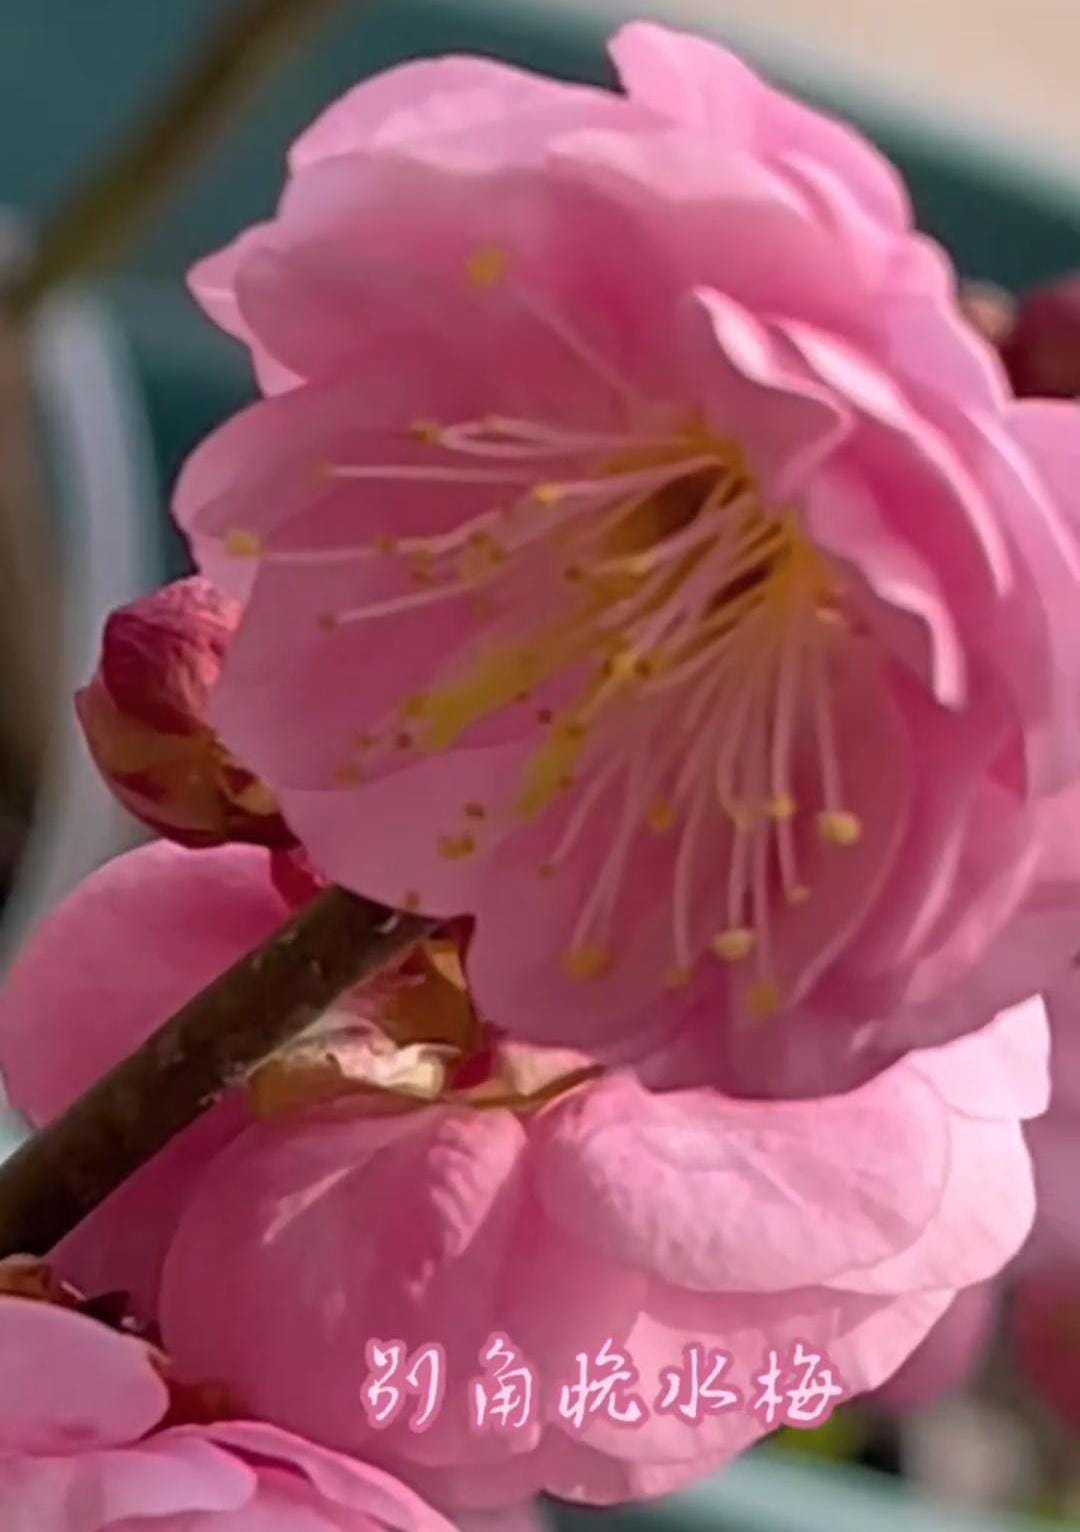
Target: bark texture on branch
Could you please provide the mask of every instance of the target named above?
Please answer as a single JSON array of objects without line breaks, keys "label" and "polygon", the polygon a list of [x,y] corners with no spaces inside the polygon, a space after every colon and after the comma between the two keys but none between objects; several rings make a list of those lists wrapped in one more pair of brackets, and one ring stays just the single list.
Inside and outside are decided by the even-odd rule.
[{"label": "bark texture on branch", "polygon": [[334,887],[320,894],[262,947],[248,955],[193,999],[132,1054],[0,1166],[0,1255],[44,1255],[137,1169],[276,1050],[310,1026],[344,991],[376,974],[434,929],[433,923],[421,916],[398,913]]}]

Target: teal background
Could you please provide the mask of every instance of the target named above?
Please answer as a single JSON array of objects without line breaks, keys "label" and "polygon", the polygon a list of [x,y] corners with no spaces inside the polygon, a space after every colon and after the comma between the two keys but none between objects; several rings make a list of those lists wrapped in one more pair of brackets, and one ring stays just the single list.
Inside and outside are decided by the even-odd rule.
[{"label": "teal background", "polygon": [[[292,138],[324,105],[359,77],[408,57],[450,51],[482,52],[566,78],[609,81],[602,22],[579,9],[496,0],[347,0],[332,20],[267,83],[219,141],[212,154],[138,241],[108,292],[126,338],[149,414],[163,496],[187,452],[213,424],[251,396],[247,368],[238,350],[203,324],[184,293],[181,277],[194,258],[226,242],[237,230],[271,211],[280,187],[285,151]],[[0,95],[6,126],[0,137],[0,199],[39,219],[106,149],[125,134],[222,0],[5,0],[0,15]],[[935,124],[839,90],[805,60],[756,47],[748,50],[769,74],[819,104],[855,118],[892,154],[910,182],[923,226],[943,240],[966,275],[1021,286],[1034,283],[1080,261],[1080,201],[1073,187],[1040,166],[1014,162],[1002,146],[941,131]],[[183,551],[162,521],[160,532],[168,572],[183,568]]]},{"label": "teal background", "polygon": [[[168,490],[180,461],[208,429],[252,395],[244,356],[200,319],[181,285],[188,264],[272,209],[279,188],[286,146],[319,109],[357,78],[406,57],[449,51],[484,52],[567,78],[608,79],[600,24],[547,7],[479,0],[350,0],[314,43],[271,79],[211,155],[83,308],[81,349],[94,331],[111,361],[87,373],[87,390],[72,386],[47,422],[59,467],[59,508],[72,525],[101,538],[102,507],[125,508],[126,592],[183,568],[184,555],[164,516]],[[223,0],[3,0],[0,12],[0,201],[39,220],[133,122]],[[758,49],[755,58],[779,82],[860,122],[898,162],[911,184],[922,224],[948,244],[964,273],[1022,287],[1080,263],[1080,194],[1046,167],[1014,162],[1006,150],[840,90],[801,60]],[[720,1479],[666,1504],[602,1514],[560,1509],[559,1531],[722,1532],[1009,1532],[917,1503],[897,1483],[872,1475],[778,1460],[765,1451],[739,1463]],[[112,399],[110,449],[127,455],[133,468],[114,494],[103,459],[80,465],[74,443],[102,430],[89,408],[91,387]],[[35,913],[72,878],[64,845],[49,852],[60,870],[33,901]],[[95,644],[99,614],[83,618],[74,669],[85,666]],[[46,401],[77,350],[63,332]],[[135,526],[132,485],[143,499],[145,525]],[[82,571],[75,561],[71,583],[77,590]]]}]

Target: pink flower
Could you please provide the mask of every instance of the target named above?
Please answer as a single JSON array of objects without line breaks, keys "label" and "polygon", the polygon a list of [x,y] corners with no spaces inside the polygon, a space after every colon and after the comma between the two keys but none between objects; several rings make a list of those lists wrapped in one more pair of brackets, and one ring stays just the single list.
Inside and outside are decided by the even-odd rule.
[{"label": "pink flower", "polygon": [[244,1421],[159,1429],[169,1403],[168,1391],[146,1345],[78,1313],[21,1298],[0,1296],[0,1495],[5,1527],[14,1532],[122,1532],[138,1526],[173,1532],[261,1532],[337,1532],[452,1532],[448,1524],[405,1487],[375,1468],[339,1456],[265,1424]]},{"label": "pink flower", "polygon": [[159,833],[182,844],[201,846],[232,840],[286,847],[293,842],[267,789],[227,753],[206,722],[206,706],[239,616],[239,604],[217,592],[204,578],[184,579],[113,612],[106,622],[98,671],[88,686],[77,692],[76,706],[89,749],[107,784],[127,810]]},{"label": "pink flower", "polygon": [[[55,1253],[59,1270],[86,1290],[133,1289],[143,1319],[160,1319],[187,1377],[220,1379],[254,1412],[402,1472],[439,1504],[507,1507],[544,1488],[574,1498],[608,1502],[676,1487],[729,1458],[770,1427],[761,1415],[729,1410],[694,1426],[664,1414],[629,1432],[596,1418],[579,1434],[557,1417],[557,1388],[578,1354],[610,1340],[635,1359],[649,1404],[687,1344],[731,1352],[747,1392],[765,1351],[802,1342],[826,1351],[850,1393],[876,1388],[906,1358],[957,1293],[992,1276],[1023,1241],[1032,1216],[1032,1188],[1019,1120],[1041,1110],[1045,1088],[1045,1029],[1036,1000],[962,1042],[908,1058],[853,1093],[811,1103],[741,1102],[704,1090],[651,1095],[625,1073],[583,1086],[538,1112],[450,1102],[372,1116],[363,1097],[255,1123],[240,1099],[226,1102],[146,1168]],[[0,1002],[0,1060],[14,1101],[45,1120],[146,1035],[164,1014],[281,920],[267,853],[237,846],[196,853],[160,845],[132,853],[99,872],[45,923],[18,963]],[[369,1429],[359,1401],[371,1338],[446,1346],[445,1410],[429,1432]],[[543,1428],[508,1436],[474,1434],[463,1411],[481,1347],[501,1327],[538,1369],[550,1410]]]},{"label": "pink flower", "polygon": [[[1046,1044],[1037,1000],[960,1043],[912,1057],[851,1094],[813,1103],[741,1102],[703,1091],[651,1096],[627,1074],[585,1086],[535,1115],[447,1106],[372,1118],[349,1103],[249,1127],[211,1162],[183,1211],[165,1262],[159,1316],[181,1372],[214,1374],[261,1415],[402,1474],[438,1505],[495,1506],[541,1491],[601,1504],[672,1490],[731,1458],[780,1421],[754,1411],[755,1378],[772,1348],[787,1358],[799,1342],[829,1361],[849,1395],[879,1386],[908,1355],[960,1291],[993,1275],[1026,1238],[1035,1205],[1020,1119],[1043,1106]],[[409,1357],[437,1345],[445,1352],[440,1410],[417,1426],[428,1380],[390,1423],[373,1421],[356,1403],[377,1343],[398,1342]],[[470,1427],[469,1394],[492,1336],[503,1336],[534,1373],[536,1414],[515,1432],[479,1434]],[[693,1421],[658,1408],[670,1372],[693,1346],[730,1357],[725,1383],[743,1392],[743,1404]],[[576,1422],[559,1403],[578,1378],[579,1356],[605,1356],[635,1369],[626,1389],[647,1408],[631,1430],[600,1408]]]},{"label": "pink flower", "polygon": [[354,89],[297,142],[278,215],[196,269],[192,285],[211,316],[250,346],[267,398],[226,425],[187,464],[175,506],[206,572],[247,604],[211,713],[225,741],[272,786],[291,825],[329,876],[391,904],[478,919],[469,972],[481,1008],[533,1042],[567,1042],[610,1060],[658,1058],[678,1044],[688,1080],[775,1095],[847,1087],[905,1051],[979,1025],[1026,990],[986,996],[977,974],[1030,889],[1038,801],[1077,771],[1080,414],[1070,405],[1014,402],[997,358],[960,314],[948,260],[914,229],[895,171],[855,134],[771,90],[720,48],[649,25],[632,25],[612,44],[625,95],[565,86],[472,58],[408,65]]}]

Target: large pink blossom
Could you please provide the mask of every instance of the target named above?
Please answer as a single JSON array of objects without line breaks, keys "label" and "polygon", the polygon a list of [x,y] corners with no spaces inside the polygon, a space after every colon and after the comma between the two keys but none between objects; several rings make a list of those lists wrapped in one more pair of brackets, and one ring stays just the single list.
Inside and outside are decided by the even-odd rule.
[{"label": "large pink blossom", "polygon": [[[134,1289],[143,1318],[158,1318],[187,1375],[225,1381],[249,1411],[402,1472],[438,1504],[508,1506],[539,1490],[607,1502],[675,1487],[726,1460],[768,1428],[763,1418],[732,1411],[696,1427],[660,1415],[632,1433],[594,1420],[580,1437],[556,1420],[513,1438],[475,1436],[465,1424],[463,1390],[491,1333],[501,1327],[537,1366],[547,1397],[577,1354],[610,1338],[635,1358],[651,1403],[660,1371],[696,1341],[734,1353],[744,1389],[767,1349],[803,1341],[826,1349],[851,1393],[876,1387],[903,1361],[958,1292],[993,1275],[1026,1237],[1034,1203],[1020,1120],[1041,1110],[1045,1088],[1045,1027],[1035,1000],[966,1040],[910,1057],[851,1094],[808,1103],[736,1101],[706,1090],[650,1094],[628,1073],[585,1084],[536,1114],[457,1101],[373,1116],[362,1099],[255,1122],[240,1101],[227,1102],[143,1171],[55,1254],[61,1271],[88,1289]],[[241,846],[199,853],[161,845],[132,853],[99,872],[45,923],[26,949],[0,1004],[0,1061],[15,1101],[43,1121],[147,1034],[162,1016],[282,918],[265,853]],[[358,1401],[370,1338],[444,1343],[450,1368],[444,1416],[428,1434],[370,1430]],[[128,1000],[103,1004],[122,962]]]},{"label": "large pink blossom", "polygon": [[271,1426],[246,1420],[159,1429],[169,1407],[169,1393],[146,1345],[77,1312],[16,1297],[0,1296],[0,1497],[5,1532],[223,1532],[395,1532],[453,1532],[448,1523],[383,1471],[334,1454]]},{"label": "large pink blossom", "polygon": [[[249,1128],[209,1165],[181,1218],[165,1262],[159,1316],[180,1367],[217,1375],[262,1415],[385,1465],[441,1504],[496,1505],[543,1489],[571,1499],[606,1503],[673,1489],[730,1458],[770,1428],[750,1407],[770,1347],[789,1358],[797,1341],[832,1360],[849,1395],[877,1386],[904,1360],[959,1291],[994,1274],[1025,1240],[1035,1205],[1019,1117],[1041,1107],[1045,1084],[1037,1001],[1032,1013],[1004,1015],[987,1032],[903,1063],[848,1096],[808,1103],[743,1103],[703,1091],[651,1096],[628,1075],[585,1086],[533,1117],[450,1106],[372,1119],[349,1104]],[[655,1411],[632,1431],[599,1414],[579,1429],[558,1414],[560,1388],[577,1378],[577,1356],[599,1354],[606,1340],[637,1367],[640,1396],[651,1408],[687,1346],[719,1347],[733,1357],[728,1380],[745,1392],[745,1406],[695,1423]],[[421,1435],[411,1429],[408,1411],[387,1428],[372,1423],[356,1404],[371,1339],[446,1347],[446,1392],[441,1416]],[[491,1335],[506,1335],[535,1369],[540,1407],[536,1423],[516,1434],[480,1436],[469,1430],[469,1386]]]},{"label": "large pink blossom", "polygon": [[761,1093],[811,1092],[860,1080],[904,1051],[971,1028],[1026,992],[1004,977],[990,1000],[981,976],[1031,885],[1040,799],[1076,773],[1080,643],[1080,413],[1072,404],[1014,401],[997,358],[960,314],[948,259],[913,228],[906,194],[893,168],[856,134],[770,89],[721,48],[652,26],[630,25],[612,44],[624,94],[565,86],[473,58],[407,65],[354,89],[299,139],[277,215],[195,269],[193,288],[209,314],[250,347],[267,398],[225,425],[187,464],[175,506],[206,572],[247,604],[211,713],[227,744],[274,788],[287,819],[331,877],[395,905],[478,917],[469,971],[481,1005],[523,1036],[617,1058],[663,1055],[677,1037],[688,1078]]}]

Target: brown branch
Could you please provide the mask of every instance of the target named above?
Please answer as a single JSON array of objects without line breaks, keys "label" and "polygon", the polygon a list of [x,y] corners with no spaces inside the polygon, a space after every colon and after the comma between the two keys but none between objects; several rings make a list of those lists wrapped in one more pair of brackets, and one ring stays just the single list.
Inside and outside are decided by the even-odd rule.
[{"label": "brown branch", "polygon": [[262,947],[248,955],[185,1006],[134,1053],[106,1075],[60,1117],[40,1131],[0,1167],[0,1257],[11,1254],[44,1255],[126,1179],[273,1052],[311,1025],[343,991],[370,977],[432,931],[433,923],[419,916],[391,911],[335,887],[323,892]]},{"label": "brown branch", "polygon": [[48,290],[75,274],[107,261],[121,247],[213,141],[237,104],[312,26],[339,4],[341,0],[245,0],[232,8],[214,32],[207,36],[176,82],[166,90],[148,118],[137,124],[132,134],[44,228],[36,251],[10,288],[6,298],[12,314],[26,314]]}]

